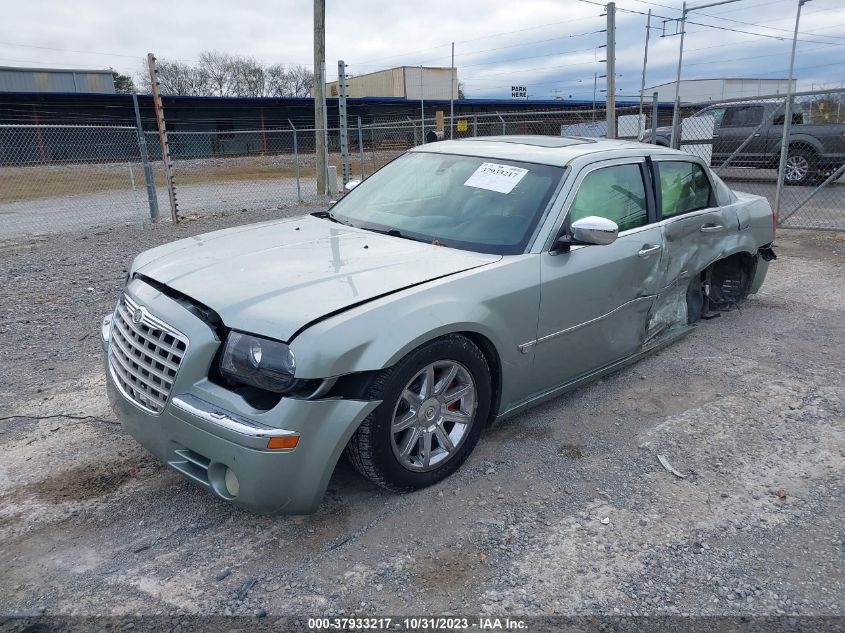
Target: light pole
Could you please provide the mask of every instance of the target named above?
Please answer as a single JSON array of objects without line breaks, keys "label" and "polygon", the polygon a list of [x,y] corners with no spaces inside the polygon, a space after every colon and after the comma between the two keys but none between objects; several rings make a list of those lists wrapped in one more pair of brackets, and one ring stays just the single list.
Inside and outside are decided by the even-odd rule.
[{"label": "light pole", "polygon": [[681,77],[685,29],[686,19],[689,12],[735,2],[740,0],[720,0],[720,1],[688,7],[686,2],[683,3],[682,14],[680,21],[681,28],[680,35],[679,55],[677,69],[674,103],[672,125],[671,144],[672,148],[678,149],[680,144],[679,113],[680,97],[679,92]]}]

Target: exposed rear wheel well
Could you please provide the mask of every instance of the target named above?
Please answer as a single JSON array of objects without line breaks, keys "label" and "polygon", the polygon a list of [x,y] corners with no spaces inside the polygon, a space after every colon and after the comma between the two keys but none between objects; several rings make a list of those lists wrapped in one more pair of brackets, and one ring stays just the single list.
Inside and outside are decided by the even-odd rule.
[{"label": "exposed rear wheel well", "polygon": [[739,252],[714,262],[693,279],[689,287],[687,295],[688,322],[693,323],[701,318],[706,318],[716,312],[729,310],[741,304],[748,296],[756,265],[756,257],[749,252]]}]

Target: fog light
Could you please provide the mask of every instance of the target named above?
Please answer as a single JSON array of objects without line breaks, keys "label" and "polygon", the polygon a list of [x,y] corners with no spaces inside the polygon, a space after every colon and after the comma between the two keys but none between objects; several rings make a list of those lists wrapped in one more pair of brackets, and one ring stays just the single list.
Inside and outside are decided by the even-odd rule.
[{"label": "fog light", "polygon": [[227,492],[233,497],[237,497],[239,493],[239,482],[237,477],[233,470],[228,467],[225,472],[224,481]]}]

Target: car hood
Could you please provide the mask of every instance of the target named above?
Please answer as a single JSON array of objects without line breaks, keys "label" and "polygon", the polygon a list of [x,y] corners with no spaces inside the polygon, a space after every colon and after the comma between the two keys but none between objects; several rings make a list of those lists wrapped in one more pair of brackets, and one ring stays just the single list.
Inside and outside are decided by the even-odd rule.
[{"label": "car hood", "polygon": [[133,262],[131,273],[142,275],[184,294],[217,312],[228,327],[287,341],[306,325],[355,305],[431,280],[497,261],[501,256],[463,251],[370,232],[310,216],[227,229],[178,241],[144,252]]}]

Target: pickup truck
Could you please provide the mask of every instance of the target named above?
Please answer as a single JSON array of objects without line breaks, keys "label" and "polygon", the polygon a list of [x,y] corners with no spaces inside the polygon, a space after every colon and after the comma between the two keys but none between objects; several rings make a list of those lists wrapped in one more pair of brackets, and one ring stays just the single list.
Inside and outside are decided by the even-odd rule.
[{"label": "pickup truck", "polygon": [[[694,113],[692,117],[712,117],[714,121],[711,166],[719,167],[753,133],[753,139],[731,160],[730,167],[774,169],[778,167],[784,119],[784,101],[746,101],[737,103],[714,104]],[[832,123],[816,124],[808,122],[808,115],[797,107],[793,112],[785,174],[785,185],[804,185],[818,183],[845,162],[845,123]],[[671,144],[671,126],[657,127],[655,143],[668,148]],[[652,131],[646,130],[643,139],[650,139]],[[710,141],[693,141],[698,144]]]}]

